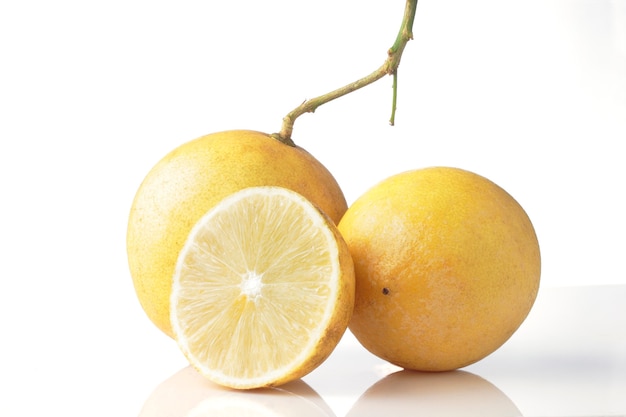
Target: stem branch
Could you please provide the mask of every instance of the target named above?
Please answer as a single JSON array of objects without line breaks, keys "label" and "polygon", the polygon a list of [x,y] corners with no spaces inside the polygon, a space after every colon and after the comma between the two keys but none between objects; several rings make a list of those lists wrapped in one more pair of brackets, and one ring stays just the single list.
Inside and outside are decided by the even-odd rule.
[{"label": "stem branch", "polygon": [[393,93],[392,114],[389,124],[394,125],[397,97],[397,73],[403,51],[406,45],[413,37],[412,29],[418,0],[406,0],[405,10],[400,29],[393,45],[388,51],[388,56],[384,63],[380,67],[370,74],[360,79],[342,87],[318,97],[307,100],[286,115],[283,119],[282,127],[279,133],[275,133],[271,136],[293,146],[293,142],[291,138],[295,121],[300,116],[305,113],[312,113],[320,106],[331,101],[364,87],[382,78],[386,75],[393,75]]}]

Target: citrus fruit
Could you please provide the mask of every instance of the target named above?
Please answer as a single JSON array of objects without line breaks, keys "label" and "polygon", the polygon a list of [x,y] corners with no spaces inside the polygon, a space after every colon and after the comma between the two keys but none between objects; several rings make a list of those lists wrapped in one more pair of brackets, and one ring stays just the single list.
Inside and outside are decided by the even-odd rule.
[{"label": "citrus fruit", "polygon": [[540,251],[535,231],[527,214],[511,195],[490,180],[469,171],[446,167],[433,167],[400,173],[382,181],[367,191],[352,204],[340,222],[339,229],[349,247],[354,262],[356,281],[355,311],[349,328],[362,345],[375,355],[404,368],[425,371],[440,371],[456,369],[480,360],[497,349],[517,330],[531,309],[538,291],[540,276]]},{"label": "citrus fruit", "polygon": [[176,341],[192,366],[213,382],[229,387],[244,389],[279,385],[301,377],[313,370],[330,355],[347,328],[354,304],[354,270],[350,254],[334,223],[320,210],[298,193],[281,187],[251,187],[235,193],[221,201],[202,217],[192,230],[180,253],[173,278],[171,298],[171,321]]},{"label": "citrus fruit", "polygon": [[239,130],[214,133],[183,144],[168,154],[153,167],[142,182],[134,198],[130,212],[127,230],[127,250],[129,267],[138,298],[147,315],[162,331],[171,336],[169,305],[172,275],[178,254],[192,227],[207,211],[223,198],[245,187],[269,185],[285,187],[300,193],[319,207],[337,224],[347,207],[342,191],[330,172],[310,154],[301,148],[287,145],[263,133]]}]

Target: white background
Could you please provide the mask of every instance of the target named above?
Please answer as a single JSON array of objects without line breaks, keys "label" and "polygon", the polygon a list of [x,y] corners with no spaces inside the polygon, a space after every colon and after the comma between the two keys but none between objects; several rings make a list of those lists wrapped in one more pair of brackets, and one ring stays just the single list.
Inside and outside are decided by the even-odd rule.
[{"label": "white background", "polygon": [[[135,415],[152,387],[185,364],[174,344],[147,321],[136,300],[126,264],[125,227],[132,198],[144,175],[167,152],[184,142],[211,132],[238,128],[278,132],[283,116],[303,101],[360,78],[380,66],[397,33],[404,6],[403,0],[321,0],[314,2],[280,0],[223,2],[189,1],[6,1],[0,2],[0,248],[2,267],[0,298],[0,381],[4,387],[0,400],[0,416],[27,416],[43,410],[64,410],[67,415]],[[434,165],[449,165],[468,169],[490,178],[511,193],[529,213],[540,239],[543,262],[542,286],[626,284],[625,262],[624,139],[626,135],[626,2],[622,0],[420,0],[412,40],[406,48],[399,71],[399,100],[395,127],[388,126],[392,94],[390,77],[302,116],[296,123],[293,138],[326,165],[341,184],[349,203],[376,182],[401,171]]]}]

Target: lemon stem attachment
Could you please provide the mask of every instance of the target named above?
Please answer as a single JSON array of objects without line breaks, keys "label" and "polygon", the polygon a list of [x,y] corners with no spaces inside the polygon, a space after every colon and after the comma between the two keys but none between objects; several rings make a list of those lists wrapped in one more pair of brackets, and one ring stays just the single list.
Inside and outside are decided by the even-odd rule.
[{"label": "lemon stem attachment", "polygon": [[390,121],[390,125],[395,125],[395,116],[397,105],[397,73],[401,58],[406,45],[413,37],[412,29],[418,0],[407,0],[400,29],[393,45],[388,51],[387,58],[381,66],[370,74],[349,84],[318,97],[306,100],[283,118],[282,128],[279,133],[275,133],[270,135],[284,143],[295,146],[291,138],[295,121],[300,116],[305,113],[313,113],[320,106],[331,101],[371,84],[387,75],[393,75],[393,88],[392,111]]}]

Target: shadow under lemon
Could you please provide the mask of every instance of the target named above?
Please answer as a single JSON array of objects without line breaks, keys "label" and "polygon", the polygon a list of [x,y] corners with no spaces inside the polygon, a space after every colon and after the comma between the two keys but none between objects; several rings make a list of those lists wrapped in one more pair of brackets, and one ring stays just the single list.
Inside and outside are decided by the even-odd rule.
[{"label": "shadow under lemon", "polygon": [[182,369],[157,386],[145,402],[138,417],[194,417],[247,416],[278,417],[288,416],[309,417],[337,417],[317,392],[301,380],[293,381],[276,388],[267,388],[243,391],[222,387],[213,383],[195,371],[196,370],[189,366]]},{"label": "shadow under lemon", "polygon": [[386,376],[367,389],[348,412],[347,417],[366,417],[423,415],[432,417],[445,416],[452,416],[456,417],[473,416],[487,417],[491,416],[504,417],[523,415],[516,406],[505,394],[490,382],[474,374],[464,371],[453,371],[432,373],[403,370]]}]

